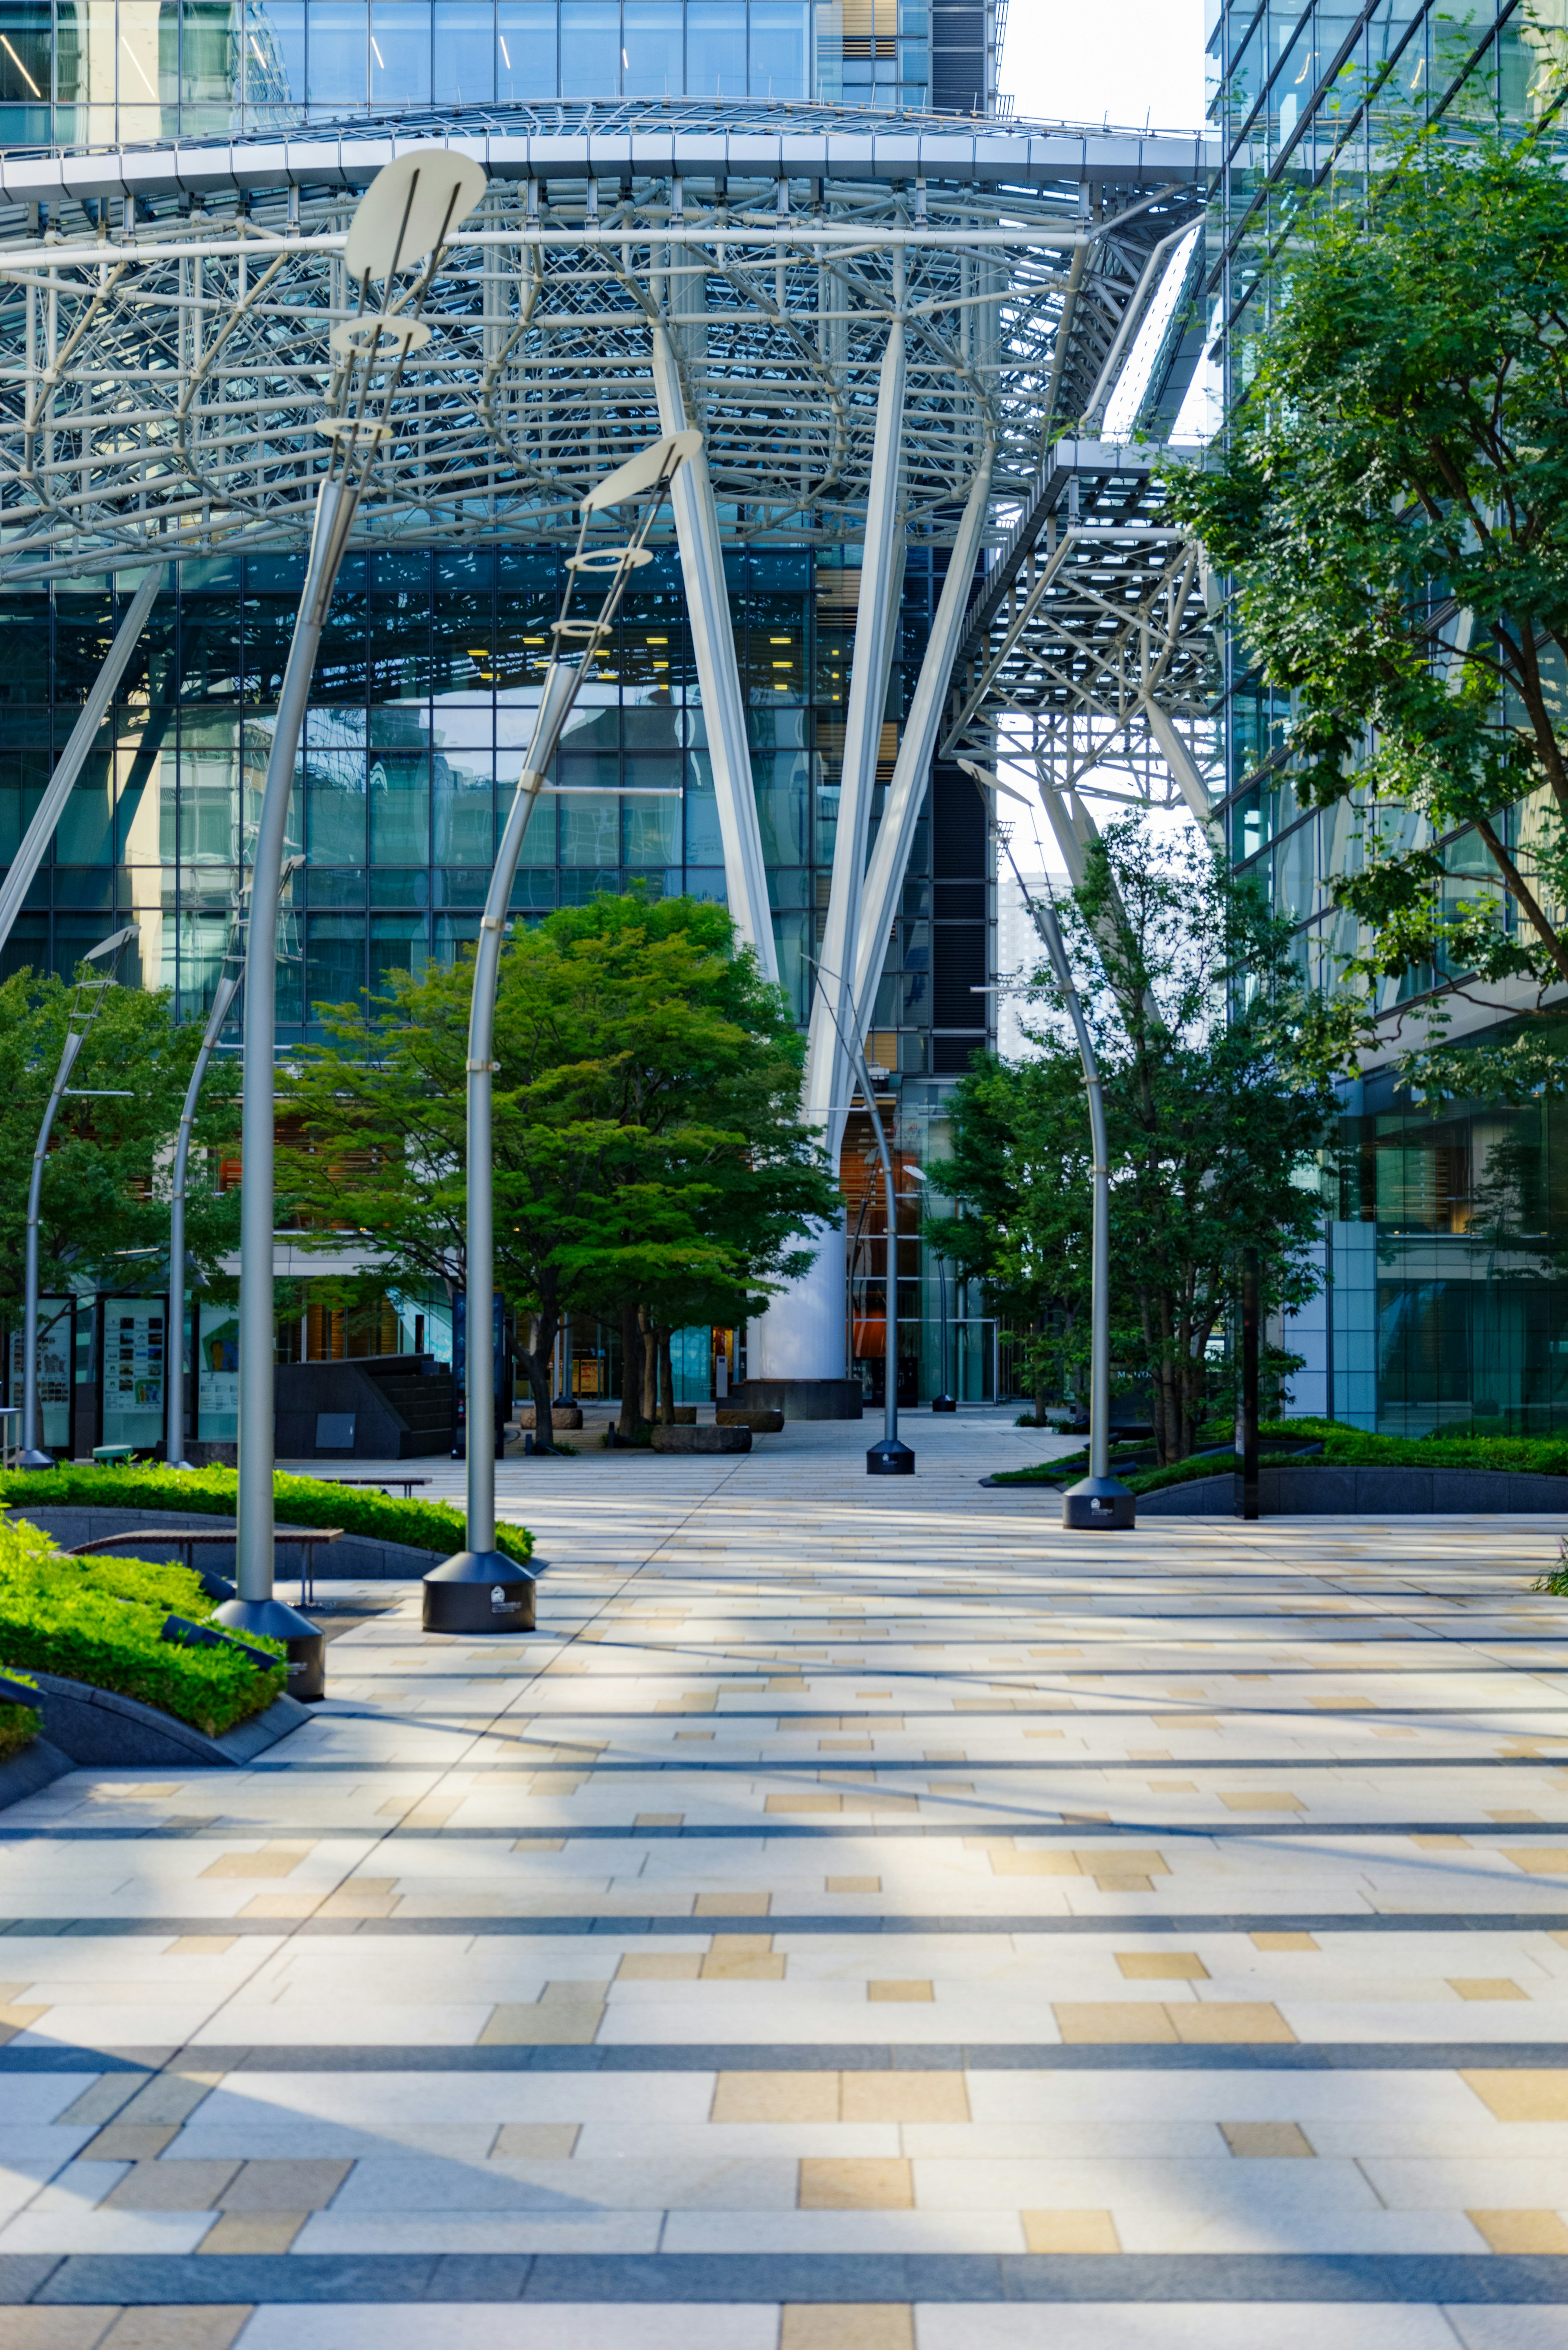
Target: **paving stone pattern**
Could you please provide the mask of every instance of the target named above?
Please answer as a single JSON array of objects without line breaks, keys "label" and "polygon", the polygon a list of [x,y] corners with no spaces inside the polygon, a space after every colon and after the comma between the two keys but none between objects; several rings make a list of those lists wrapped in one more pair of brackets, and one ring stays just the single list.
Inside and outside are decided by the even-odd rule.
[{"label": "paving stone pattern", "polygon": [[502,1466],[502,1510],[535,1527],[547,1568],[533,1638],[426,1638],[415,1586],[324,1585],[332,1695],[306,1728],[246,1770],[161,1778],[84,1769],[0,1816],[0,2350],[1568,2350],[1568,1632],[1563,1603],[1530,1593],[1561,1531],[1547,1518],[1154,1520],[1132,1534],[1064,1534],[1053,1496],[976,1482],[1050,1448],[1002,1413],[910,1421],[920,1472],[906,1483],[866,1480],[867,1425],[793,1426],[741,1458],[599,1455]]}]

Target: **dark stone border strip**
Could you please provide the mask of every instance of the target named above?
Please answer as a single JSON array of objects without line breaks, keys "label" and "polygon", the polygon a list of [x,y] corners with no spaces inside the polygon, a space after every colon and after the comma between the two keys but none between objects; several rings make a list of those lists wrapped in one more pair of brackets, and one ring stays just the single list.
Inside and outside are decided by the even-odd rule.
[{"label": "dark stone border strip", "polygon": [[11,2256],[0,2262],[0,2301],[45,2306],[489,2303],[1210,2303],[1559,2305],[1568,2303],[1568,2282],[1561,2257],[1511,2255],[1124,2255],[821,2254],[555,2254],[201,2255]]},{"label": "dark stone border strip", "polygon": [[[67,2046],[25,2048],[0,2045],[0,2074],[161,2073],[178,2061],[217,2073],[348,2074],[625,2073],[889,2071],[1115,2071],[1378,2072],[1549,2069],[1561,2043],[784,2043],[436,2046],[392,2044],[212,2045],[202,2043],[105,2051]],[[1568,2267],[1560,2271],[1568,2295]]]},{"label": "dark stone border strip", "polygon": [[668,1937],[689,1939],[732,1933],[868,1936],[1020,1935],[1103,1936],[1107,1934],[1174,1935],[1302,1931],[1318,1934],[1568,1932],[1568,1910],[1470,1912],[1168,1913],[1149,1918],[1085,1915],[919,1914],[891,1915],[742,1913],[732,1916],[623,1916],[581,1913],[524,1916],[259,1918],[0,1918],[0,1939],[164,1939],[194,1934],[288,1940],[308,1936],[582,1938],[586,1940]]}]

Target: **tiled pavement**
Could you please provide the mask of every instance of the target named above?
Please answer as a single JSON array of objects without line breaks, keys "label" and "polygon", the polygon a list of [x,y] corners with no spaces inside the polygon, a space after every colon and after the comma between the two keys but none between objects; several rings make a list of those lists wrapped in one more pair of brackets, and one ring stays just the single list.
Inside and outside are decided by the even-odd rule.
[{"label": "tiled pavement", "polygon": [[405,1586],[332,1586],[331,1701],[254,1770],[152,1783],[85,1771],[0,1816],[0,2350],[1568,2350],[1568,1643],[1562,1604],[1529,1594],[1559,1530],[1544,1519],[1147,1523],[1133,1535],[1064,1535],[1048,1499],[975,1482],[1042,1443],[993,1415],[914,1422],[919,1476],[869,1484],[861,1428],[792,1429],[741,1461],[603,1456],[503,1469],[504,1508],[535,1526],[548,1567],[534,1639],[429,1641]]}]

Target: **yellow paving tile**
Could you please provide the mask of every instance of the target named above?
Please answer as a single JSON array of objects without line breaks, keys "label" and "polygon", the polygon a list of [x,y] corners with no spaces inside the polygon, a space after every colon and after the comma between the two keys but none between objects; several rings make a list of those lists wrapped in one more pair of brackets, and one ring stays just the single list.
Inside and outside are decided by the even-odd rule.
[{"label": "yellow paving tile", "polygon": [[845,2304],[814,2303],[787,2304],[783,2308],[779,2350],[914,2350],[914,2312],[910,2305],[867,2303]]},{"label": "yellow paving tile", "polygon": [[303,2210],[224,2213],[202,2239],[197,2249],[200,2253],[227,2256],[280,2254],[287,2252],[310,2214]]},{"label": "yellow paving tile", "polygon": [[800,2210],[895,2210],[914,2208],[911,2163],[902,2158],[805,2158],[800,2162],[799,2203]]},{"label": "yellow paving tile", "polygon": [[1568,1847],[1532,1847],[1503,1850],[1502,1857],[1528,1874],[1568,1876]]},{"label": "yellow paving tile", "polygon": [[1318,1951],[1322,1947],[1310,1932],[1299,1929],[1261,1929],[1251,1932],[1250,1939],[1261,1951]]},{"label": "yellow paving tile", "polygon": [[1128,1980],[1208,1980],[1209,1970],[1197,1953],[1186,1951],[1119,1952],[1115,1954],[1120,1972]]},{"label": "yellow paving tile", "polygon": [[738,1891],[732,1893],[699,1893],[696,1898],[693,1909],[694,1916],[767,1916],[773,1897],[766,1891]]},{"label": "yellow paving tile", "polygon": [[615,1980],[620,1981],[697,1980],[702,1971],[703,1960],[701,1953],[652,1951],[627,1954],[620,1959]]},{"label": "yellow paving tile", "polygon": [[1568,2067],[1524,2067],[1517,2069],[1463,2068],[1459,2075],[1498,2119],[1507,2122],[1568,2122]]},{"label": "yellow paving tile", "polygon": [[103,2339],[101,2350],[230,2350],[253,2312],[248,2304],[210,2305],[188,2306],[146,2306],[125,2309]]},{"label": "yellow paving tile", "polygon": [[1469,2210],[1466,2214],[1496,2254],[1568,2254],[1568,2225],[1555,2210]]},{"label": "yellow paving tile", "polygon": [[1068,2043],[1173,2043],[1179,2038],[1166,2008],[1158,2003],[1129,2002],[1055,2002],[1053,2011],[1062,2040]]},{"label": "yellow paving tile", "polygon": [[1233,2156],[1247,2159],[1314,2158],[1315,2151],[1299,2125],[1289,2121],[1264,2121],[1220,2123],[1221,2131]]},{"label": "yellow paving tile", "polygon": [[1229,1810],[1239,1813],[1256,1812],[1303,1812],[1307,1807],[1300,1797],[1285,1790],[1260,1792],[1220,1792],[1220,1799]]},{"label": "yellow paving tile", "polygon": [[1449,1978],[1449,1986],[1463,2000],[1475,2002],[1525,2001],[1530,1995],[1513,1981],[1504,1978]]},{"label": "yellow paving tile", "polygon": [[971,2116],[964,2075],[957,2071],[846,2071],[840,2082],[840,2116],[846,2123],[868,2122],[928,2123],[967,2122]]},{"label": "yellow paving tile", "polygon": [[839,1894],[867,1893],[881,1893],[883,1881],[877,1876],[830,1875],[824,1880],[826,1892]]},{"label": "yellow paving tile", "polygon": [[202,1879],[244,1878],[279,1878],[288,1876],[315,1848],[315,1842],[272,1841],[258,1852],[222,1854],[199,1873]]},{"label": "yellow paving tile", "polygon": [[1296,2035],[1273,2005],[1267,2002],[1196,2002],[1171,2005],[1168,2011],[1178,2038],[1188,2043],[1294,2043]]},{"label": "yellow paving tile", "polygon": [[538,2160],[563,2160],[571,2158],[581,2133],[580,2123],[535,2124],[503,2124],[490,2150],[493,2157]]},{"label": "yellow paving tile", "polygon": [[930,2002],[935,1996],[931,1981],[913,1980],[873,1980],[867,1982],[867,1998],[872,2002]]},{"label": "yellow paving tile", "polygon": [[716,2124],[828,2122],[839,2119],[840,2081],[837,2072],[726,2071],[718,2074],[710,2117]]},{"label": "yellow paving tile", "polygon": [[1120,2252],[1121,2245],[1112,2213],[1106,2210],[1025,2210],[1020,2215],[1029,2253],[1070,2255]]}]

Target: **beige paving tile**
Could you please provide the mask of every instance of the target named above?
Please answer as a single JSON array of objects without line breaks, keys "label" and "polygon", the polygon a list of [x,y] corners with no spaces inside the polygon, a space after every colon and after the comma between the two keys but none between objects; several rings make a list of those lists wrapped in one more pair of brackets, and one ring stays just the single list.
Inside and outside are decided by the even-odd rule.
[{"label": "beige paving tile", "polygon": [[1173,2004],[1167,2010],[1178,2038],[1188,2043],[1293,2043],[1297,2036],[1272,2002],[1210,2002],[1199,2001],[1189,2004]]},{"label": "beige paving tile", "polygon": [[592,2045],[603,2020],[604,2008],[600,2002],[565,2002],[497,2003],[478,2036],[478,2045]]},{"label": "beige paving tile", "polygon": [[232,2213],[223,2213],[197,2247],[198,2253],[235,2256],[287,2253],[310,2215],[301,2209],[291,2212],[282,2210]]},{"label": "beige paving tile", "polygon": [[914,2309],[907,2304],[848,2303],[785,2304],[782,2312],[778,2350],[915,2350]]},{"label": "beige paving tile", "polygon": [[1557,2211],[1547,2210],[1469,2210],[1466,2214],[1494,2252],[1520,2254],[1568,2254],[1568,2225]]},{"label": "beige paving tile", "polygon": [[769,1912],[773,1897],[766,1891],[738,1891],[732,1893],[698,1893],[693,1907],[693,1914],[698,1917],[710,1916],[766,1916]]},{"label": "beige paving tile", "polygon": [[5,2350],[95,2350],[119,2314],[117,2308],[69,2308],[11,2307],[0,2312],[0,2343]]},{"label": "beige paving tile", "polygon": [[825,1888],[828,1893],[844,1894],[879,1894],[882,1890],[882,1878],[878,1876],[829,1875],[825,1881]]},{"label": "beige paving tile", "polygon": [[1492,1977],[1489,1978],[1449,1978],[1449,1987],[1463,2000],[1476,2002],[1527,2001],[1530,1994],[1511,1979]]},{"label": "beige paving tile", "polygon": [[1534,1875],[1568,1876],[1568,1847],[1529,1847],[1505,1849],[1501,1856],[1526,1873]]},{"label": "beige paving tile", "polygon": [[1067,2043],[1174,2043],[1179,2037],[1165,2006],[1147,2002],[1055,2002],[1053,2011],[1062,2040]]},{"label": "beige paving tile", "polygon": [[1258,1792],[1232,1792],[1220,1791],[1220,1800],[1229,1810],[1238,1813],[1259,1812],[1302,1812],[1307,1807],[1299,1796],[1283,1790]]},{"label": "beige paving tile", "polygon": [[1026,2210],[1020,2214],[1027,2250],[1031,2253],[1057,2255],[1116,2253],[1123,2249],[1111,2210]]},{"label": "beige paving tile", "polygon": [[325,2209],[332,2202],[353,2167],[349,2160],[296,2157],[286,2159],[264,2158],[246,2160],[217,2198],[222,2209],[230,2213],[299,2212]]},{"label": "beige paving tile", "polygon": [[571,2158],[582,2132],[580,2123],[514,2123],[503,2125],[490,2151],[493,2157],[531,2160],[563,2160]]},{"label": "beige paving tile", "polygon": [[1221,2122],[1220,2129],[1233,2157],[1250,2159],[1308,2158],[1314,2156],[1315,2150],[1298,2124],[1287,2121]]},{"label": "beige paving tile", "polygon": [[202,1879],[249,1878],[278,1878],[289,1876],[316,1847],[314,1842],[273,1841],[255,1852],[221,1855],[199,1873]]},{"label": "beige paving tile", "polygon": [[1298,1929],[1258,1929],[1251,1932],[1249,1938],[1261,1951],[1317,1951],[1322,1948],[1315,1937],[1308,1931]]},{"label": "beige paving tile", "polygon": [[913,2209],[914,2196],[911,2164],[907,2159],[866,2158],[805,2158],[800,2163],[799,2208],[804,2210],[879,2210]]},{"label": "beige paving tile", "polygon": [[1501,2122],[1568,2122],[1568,2068],[1524,2067],[1517,2069],[1463,2068],[1458,2075]]},{"label": "beige paving tile", "polygon": [[119,2123],[109,2125],[81,2150],[82,2159],[140,2162],[154,2160],[178,2135],[176,2125]]},{"label": "beige paving tile", "polygon": [[169,1956],[222,1955],[234,1947],[236,1938],[224,1935],[194,1933],[178,1936],[167,1945]]},{"label": "beige paving tile", "polygon": [[102,2350],[230,2350],[253,2312],[248,2304],[126,2308],[104,2338]]},{"label": "beige paving tile", "polygon": [[1117,1967],[1127,1980],[1208,1980],[1210,1971],[1197,1953],[1184,1951],[1158,1951],[1127,1952],[1115,1953]]},{"label": "beige paving tile", "polygon": [[620,1960],[615,1980],[618,1981],[675,1981],[696,1980],[703,1972],[702,1954],[661,1951],[626,1954]]},{"label": "beige paving tile", "polygon": [[713,2123],[768,2123],[831,2122],[839,2119],[840,2077],[834,2072],[726,2071],[718,2074],[711,2114]]},{"label": "beige paving tile", "polygon": [[935,1993],[931,1981],[911,1980],[872,1980],[867,1981],[867,1999],[873,2002],[898,2003],[923,2003],[932,2002]]},{"label": "beige paving tile", "polygon": [[192,2211],[217,2208],[223,2191],[241,2166],[235,2160],[138,2161],[104,2199],[105,2209],[155,2211]]}]

